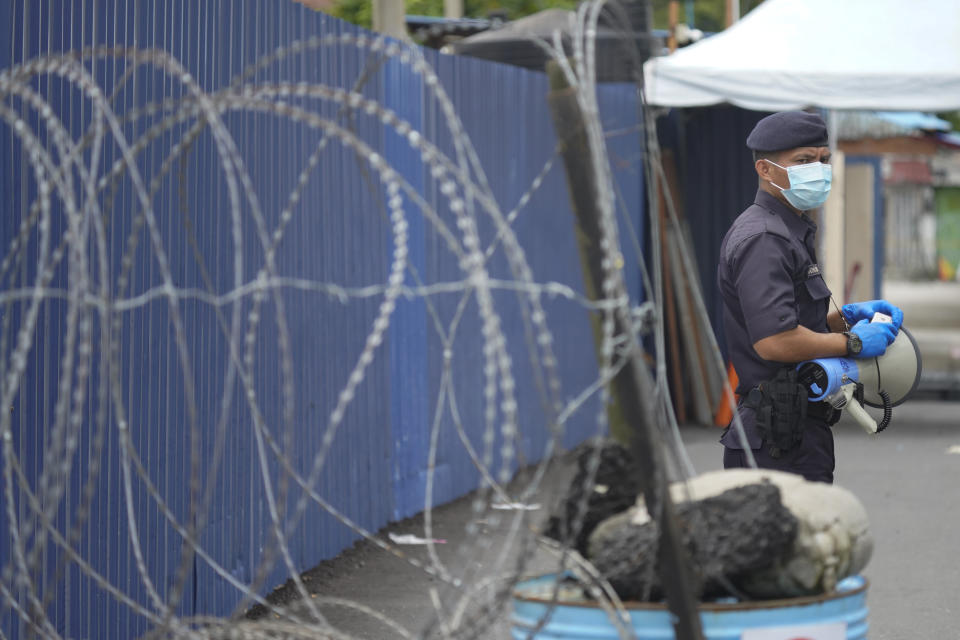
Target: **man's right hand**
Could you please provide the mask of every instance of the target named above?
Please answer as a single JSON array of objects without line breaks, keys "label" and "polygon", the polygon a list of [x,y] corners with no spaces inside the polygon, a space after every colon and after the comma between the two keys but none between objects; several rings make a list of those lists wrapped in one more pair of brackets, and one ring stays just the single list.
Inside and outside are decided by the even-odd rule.
[{"label": "man's right hand", "polygon": [[879,312],[889,316],[897,329],[901,326],[904,314],[900,308],[885,300],[880,299],[863,302],[845,304],[842,308],[842,314],[848,322],[855,324],[862,319],[871,320],[875,313]]},{"label": "man's right hand", "polygon": [[872,323],[867,320],[860,320],[850,331],[860,338],[862,345],[860,353],[852,356],[856,358],[870,358],[879,356],[884,354],[887,347],[896,339],[898,330],[893,324],[880,322]]}]

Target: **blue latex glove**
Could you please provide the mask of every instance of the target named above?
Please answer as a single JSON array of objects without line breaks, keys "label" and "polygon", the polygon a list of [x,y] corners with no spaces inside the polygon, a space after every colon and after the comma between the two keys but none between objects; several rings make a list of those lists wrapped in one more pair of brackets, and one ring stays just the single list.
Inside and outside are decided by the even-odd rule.
[{"label": "blue latex glove", "polygon": [[867,320],[861,320],[849,331],[859,337],[862,343],[861,353],[853,357],[860,358],[870,358],[883,355],[888,345],[896,339],[897,331],[893,324],[878,322],[872,323]]},{"label": "blue latex glove", "polygon": [[842,306],[842,313],[846,318],[848,323],[855,324],[862,320],[870,321],[875,313],[878,312],[891,316],[893,325],[898,331],[903,321],[903,311],[888,301],[882,299],[863,302],[846,304]]}]

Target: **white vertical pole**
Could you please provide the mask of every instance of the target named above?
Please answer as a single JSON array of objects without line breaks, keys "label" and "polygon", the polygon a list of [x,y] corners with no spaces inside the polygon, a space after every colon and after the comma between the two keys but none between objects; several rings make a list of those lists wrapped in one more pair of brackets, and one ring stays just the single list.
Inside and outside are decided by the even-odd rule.
[{"label": "white vertical pole", "polygon": [[828,131],[828,139],[832,156],[831,162],[833,175],[830,195],[819,215],[819,240],[820,246],[819,257],[822,274],[836,301],[842,305],[847,301],[843,300],[846,275],[846,261],[845,250],[846,240],[845,207],[846,191],[845,186],[845,161],[843,153],[838,150],[838,112],[833,109],[826,109],[824,114]]},{"label": "white vertical pole", "polygon": [[373,30],[398,39],[404,40],[408,39],[405,23],[405,9],[403,0],[373,0]]},{"label": "white vertical pole", "polygon": [[872,164],[852,164],[845,172],[845,208],[844,223],[847,230],[845,239],[844,254],[848,279],[854,265],[859,264],[859,270],[850,290],[850,300],[868,300],[876,297],[874,291],[880,274],[875,272],[875,261],[876,243],[875,232],[874,169]]},{"label": "white vertical pole", "polygon": [[457,19],[462,18],[464,13],[463,0],[444,0],[444,17],[450,19]]},{"label": "white vertical pole", "polygon": [[[726,27],[730,27],[740,19],[740,0],[726,0]],[[688,16],[688,23],[692,19]]]}]

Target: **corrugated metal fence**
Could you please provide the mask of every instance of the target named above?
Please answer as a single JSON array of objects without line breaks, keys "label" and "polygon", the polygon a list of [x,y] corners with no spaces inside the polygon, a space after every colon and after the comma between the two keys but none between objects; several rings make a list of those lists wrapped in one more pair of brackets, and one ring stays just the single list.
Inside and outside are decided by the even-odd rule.
[{"label": "corrugated metal fence", "polygon": [[[484,356],[477,302],[461,286],[399,300],[384,338],[333,433],[330,419],[370,334],[384,295],[345,291],[386,283],[394,247],[384,190],[369,159],[311,126],[246,108],[222,115],[251,180],[269,234],[280,228],[275,271],[292,282],[278,297],[229,296],[254,281],[267,260],[253,204],[231,207],[229,187],[213,135],[204,129],[181,148],[197,118],[169,122],[137,152],[137,168],[152,187],[156,230],[148,230],[128,172],[99,193],[107,246],[90,249],[90,258],[105,254],[110,299],[130,303],[113,314],[118,388],[107,385],[109,354],[101,353],[103,318],[94,304],[80,314],[91,322],[93,356],[89,379],[76,384],[87,396],[66,405],[79,416],[73,455],[50,451],[62,381],[78,374],[64,367],[70,339],[69,301],[55,294],[43,298],[19,388],[12,401],[4,480],[14,499],[0,510],[0,564],[10,597],[0,598],[0,628],[7,639],[21,636],[27,592],[50,594],[45,607],[57,630],[69,637],[131,638],[150,628],[158,610],[149,593],[168,599],[173,583],[185,585],[175,613],[226,615],[241,605],[241,593],[231,580],[267,591],[290,574],[281,561],[260,576],[265,552],[277,559],[267,493],[286,496],[278,506],[295,569],[303,570],[349,546],[359,535],[423,510],[430,474],[433,505],[449,501],[480,486],[466,443],[498,467],[504,441],[484,439]],[[0,69],[49,53],[103,45],[168,51],[209,95],[226,88],[238,74],[278,47],[315,36],[360,33],[357,29],[290,2],[45,0],[2,3],[0,15]],[[512,224],[537,282],[557,282],[581,292],[581,276],[566,188],[545,98],[544,74],[426,51],[477,153],[491,191],[504,213],[529,198]],[[358,91],[389,108],[454,158],[454,142],[439,104],[422,77],[397,58],[382,63],[367,50],[343,43],[309,49],[255,69],[246,82],[307,82]],[[2,274],[5,292],[32,287],[38,275],[39,233],[30,227],[19,259],[11,248],[39,193],[24,144],[8,120],[0,125],[1,246],[13,265]],[[136,67],[127,57],[103,56],[83,63],[121,118],[124,136],[136,142],[171,109],[135,115],[134,108],[187,97],[183,84],[147,64]],[[408,142],[374,116],[314,102],[312,110],[353,131],[402,176],[456,233],[456,225],[438,179]],[[519,462],[539,460],[549,438],[516,292],[506,288],[494,294],[514,368],[519,406]],[[629,86],[606,86],[600,95],[618,189],[634,230],[642,230],[643,188],[635,93]],[[583,305],[562,295],[542,296],[567,400],[589,386],[597,376],[588,317]],[[436,226],[407,198],[409,287],[459,282],[464,274]],[[30,84],[49,104],[75,142],[93,123],[90,102],[68,78],[41,73]],[[329,510],[310,501],[301,519],[293,516],[303,493],[283,470],[282,459],[306,477],[326,446],[316,485]],[[5,369],[31,301],[4,297],[2,344]],[[63,486],[63,497],[51,507],[52,528],[65,536],[38,541],[42,523],[30,503],[46,484]],[[41,147],[54,148],[50,125],[21,97],[3,98],[36,134]],[[569,447],[595,432],[595,401],[572,415],[562,442]],[[41,549],[30,561],[31,588],[12,579],[15,558],[11,512],[26,549]],[[170,279],[177,290],[183,349],[178,349],[174,309],[163,293],[160,248],[168,258]],[[75,283],[77,263],[62,259],[49,286],[62,291]],[[94,170],[105,176],[121,155],[109,135]],[[488,262],[490,277],[515,280],[501,249]],[[66,232],[65,210],[54,201],[49,229],[56,241]],[[292,350],[292,378],[282,370],[284,322]],[[230,351],[232,327],[251,337],[239,355]],[[204,555],[184,554],[191,525]],[[443,393],[443,361],[452,357],[451,394]],[[480,235],[489,246],[497,230],[480,215]],[[246,388],[233,368],[240,359],[252,372]],[[292,407],[284,418],[284,380],[292,380]],[[434,423],[439,425],[435,460],[428,460]],[[134,541],[141,547],[146,576],[137,569]],[[633,293],[639,293],[637,269],[627,276]],[[624,242],[628,264],[636,264],[631,242]],[[268,433],[285,456],[272,453]],[[303,174],[298,202],[290,203]],[[266,430],[254,429],[259,414]]]}]

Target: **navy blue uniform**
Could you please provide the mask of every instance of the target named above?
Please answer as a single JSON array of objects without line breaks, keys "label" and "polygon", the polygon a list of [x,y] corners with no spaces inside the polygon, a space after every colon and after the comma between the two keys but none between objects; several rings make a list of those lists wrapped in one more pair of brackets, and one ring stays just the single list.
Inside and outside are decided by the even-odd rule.
[{"label": "navy blue uniform", "polygon": [[[828,332],[827,317],[830,291],[821,275],[815,249],[816,224],[806,215],[798,215],[766,191],[758,190],[754,203],[736,219],[723,240],[717,278],[724,306],[724,320],[729,356],[739,378],[737,393],[743,397],[760,382],[771,379],[784,364],[765,360],[753,349],[753,344],[764,338],[802,326],[817,332]],[[834,466],[833,436],[824,417],[812,415],[805,420],[802,443],[776,458],[771,456],[758,431],[752,409],[741,405],[738,409],[750,447],[759,466],[798,473],[810,480],[832,482]],[[746,467],[743,445],[733,429],[728,429],[720,440],[725,447],[724,467]]]}]

